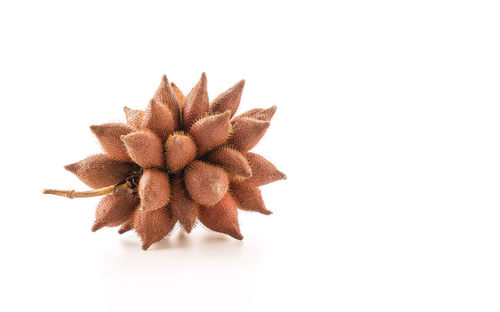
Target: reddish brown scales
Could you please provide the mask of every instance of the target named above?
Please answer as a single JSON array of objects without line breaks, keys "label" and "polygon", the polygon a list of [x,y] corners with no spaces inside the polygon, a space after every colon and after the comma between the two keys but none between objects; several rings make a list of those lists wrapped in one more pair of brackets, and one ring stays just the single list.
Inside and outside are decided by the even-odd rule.
[{"label": "reddish brown scales", "polygon": [[106,154],[96,154],[88,157],[78,162],[63,167],[74,174],[84,183],[90,187],[95,189],[117,184],[127,177],[127,176],[134,168],[133,164],[117,160]]},{"label": "reddish brown scales", "polygon": [[134,215],[132,215],[128,220],[123,223],[122,224],[118,231],[119,234],[122,234],[127,232],[133,229],[133,225]]},{"label": "reddish brown scales", "polygon": [[232,113],[230,117],[233,117],[237,110],[239,106],[244,86],[245,82],[243,79],[229,89],[224,92],[215,98],[210,105],[210,111],[222,113],[228,110]]},{"label": "reddish brown scales", "polygon": [[216,204],[210,207],[201,207],[199,211],[199,219],[205,226],[212,230],[230,235],[234,238],[239,240],[244,239],[239,228],[237,208],[236,203],[229,193],[226,193],[224,197]]},{"label": "reddish brown scales", "polygon": [[166,172],[156,169],[144,169],[143,173],[140,179],[138,190],[141,203],[140,210],[153,210],[158,209],[168,204],[170,197],[170,184],[168,175]]},{"label": "reddish brown scales", "polygon": [[94,125],[90,127],[91,131],[95,134],[101,145],[107,154],[117,159],[127,161],[131,161],[131,159],[127,152],[126,148],[120,138],[124,135],[128,134],[134,130],[134,128],[128,125],[119,123],[107,123],[109,124],[98,125]]},{"label": "reddish brown scales", "polygon": [[207,88],[207,81],[205,73],[202,73],[201,77],[199,81],[188,94],[184,100],[183,109],[183,124],[185,129],[189,129],[192,124],[197,120],[203,116],[208,110],[209,106],[209,102]]},{"label": "reddish brown scales", "polygon": [[121,138],[125,145],[128,153],[132,160],[140,166],[144,168],[163,168],[165,164],[163,148],[163,145],[159,137],[154,134],[150,131],[146,131],[142,130],[131,133]]},{"label": "reddish brown scales", "polygon": [[198,150],[198,155],[200,156],[220,145],[226,142],[230,135],[232,127],[231,125],[230,118],[231,113],[228,109],[225,113],[204,117],[194,123],[190,129],[190,133],[196,143]]},{"label": "reddish brown scales", "polygon": [[165,144],[165,150],[166,164],[168,169],[173,172],[176,172],[182,169],[194,160],[196,156],[197,150],[196,144],[191,137],[182,133],[173,133],[168,139]]},{"label": "reddish brown scales", "polygon": [[251,168],[247,160],[243,154],[232,148],[225,146],[223,146],[218,148],[211,151],[207,156],[207,160],[216,164],[224,168],[226,171],[228,173],[239,177],[248,178],[252,176]]},{"label": "reddish brown scales", "polygon": [[174,117],[169,109],[165,106],[159,103],[154,100],[151,100],[147,108],[142,121],[142,127],[149,129],[155,133],[162,141],[166,140],[169,134],[173,133],[175,129]]},{"label": "reddish brown scales", "polygon": [[264,109],[261,111],[253,115],[252,117],[259,120],[266,121],[270,121],[273,117],[277,109],[277,106],[273,106],[267,109]]},{"label": "reddish brown scales", "polygon": [[215,205],[225,195],[228,189],[229,180],[226,172],[222,168],[200,161],[194,161],[185,171],[184,176],[186,187],[192,199],[202,205]]},{"label": "reddish brown scales", "polygon": [[240,118],[246,117],[247,118],[251,118],[263,121],[270,121],[274,115],[277,109],[276,105],[271,107],[267,109],[257,108],[248,111],[234,118],[234,121]]},{"label": "reddish brown scales", "polygon": [[280,171],[269,161],[262,156],[254,153],[247,153],[247,158],[249,162],[252,169],[252,177],[249,178],[243,181],[244,184],[250,186],[259,186],[267,184],[279,180],[286,179],[286,175]]},{"label": "reddish brown scales", "polygon": [[241,183],[233,182],[230,187],[232,195],[237,202],[240,209],[259,212],[268,215],[272,213],[272,212],[266,209],[261,193],[258,187],[247,186]]},{"label": "reddish brown scales", "polygon": [[238,119],[234,122],[233,129],[233,134],[231,142],[239,152],[246,152],[252,149],[260,140],[264,135],[270,125],[270,121],[263,121],[246,117]]},{"label": "reddish brown scales", "polygon": [[172,210],[174,217],[178,219],[180,223],[189,234],[193,226],[196,218],[199,205],[192,200],[185,189],[181,177],[177,176],[172,179],[171,186],[171,193],[170,206]]},{"label": "reddish brown scales", "polygon": [[170,84],[166,76],[167,75],[163,75],[161,82],[153,98],[157,102],[167,107],[171,113],[173,117],[174,123],[174,128],[177,129],[179,128],[180,114],[180,108],[179,103],[177,97]]},{"label": "reddish brown scales", "polygon": [[133,214],[135,209],[139,203],[139,199],[135,196],[127,194],[120,194],[116,195],[108,195],[102,198],[97,207],[96,212],[96,219],[91,231],[95,232],[105,226],[110,227],[117,226],[127,221]]},{"label": "reddish brown scales", "polygon": [[241,114],[234,117],[232,121],[235,122],[237,119],[245,117],[248,118],[254,118],[255,115],[258,114],[264,110],[265,109],[259,108],[255,108]]},{"label": "reddish brown scales", "polygon": [[143,242],[142,249],[146,250],[154,243],[162,239],[171,231],[177,221],[171,216],[171,215],[167,208],[164,207],[159,209],[149,211],[137,210],[134,216],[134,220],[133,222],[135,230]]},{"label": "reddish brown scales", "polygon": [[276,106],[265,109],[253,109],[232,119],[240,103],[244,82],[240,81],[209,103],[206,77],[203,72],[199,81],[186,97],[177,86],[164,77],[145,111],[124,108],[127,124],[114,123],[91,127],[107,154],[95,155],[65,167],[85,183],[96,190],[85,192],[46,190],[46,193],[70,197],[85,197],[109,194],[100,201],[96,213],[96,221],[93,227],[94,231],[105,226],[120,226],[119,234],[135,229],[143,242],[143,250],[165,237],[178,221],[187,232],[191,231],[197,218],[209,229],[229,235],[237,239],[242,239],[238,221],[238,208],[267,214],[271,213],[265,206],[258,186],[285,178],[284,174],[263,157],[248,151],[256,145],[265,133],[276,110]]},{"label": "reddish brown scales", "polygon": [[144,113],[143,111],[131,109],[125,106],[123,109],[126,116],[127,123],[135,128],[138,128],[141,124],[141,123]]},{"label": "reddish brown scales", "polygon": [[180,109],[182,109],[185,98],[185,97],[181,90],[180,90],[172,81],[171,86],[177,98],[179,105]]}]

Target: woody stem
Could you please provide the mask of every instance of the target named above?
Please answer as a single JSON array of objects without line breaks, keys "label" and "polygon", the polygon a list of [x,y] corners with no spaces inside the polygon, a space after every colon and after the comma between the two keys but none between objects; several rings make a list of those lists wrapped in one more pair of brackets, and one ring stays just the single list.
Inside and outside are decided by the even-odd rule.
[{"label": "woody stem", "polygon": [[42,192],[44,194],[50,194],[64,197],[73,198],[82,198],[93,197],[112,194],[128,194],[134,191],[132,184],[128,180],[126,182],[94,190],[79,192],[81,191],[69,190],[43,189]]}]

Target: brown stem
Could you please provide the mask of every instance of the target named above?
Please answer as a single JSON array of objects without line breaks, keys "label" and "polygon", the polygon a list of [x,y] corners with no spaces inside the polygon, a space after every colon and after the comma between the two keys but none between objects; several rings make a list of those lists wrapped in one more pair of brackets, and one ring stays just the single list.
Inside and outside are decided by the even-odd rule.
[{"label": "brown stem", "polygon": [[80,198],[93,197],[111,194],[128,194],[133,192],[134,190],[130,182],[126,181],[126,182],[119,184],[106,187],[94,190],[86,191],[81,192],[73,190],[65,190],[47,189],[43,189],[42,192],[44,194],[50,194],[64,197],[73,198]]}]

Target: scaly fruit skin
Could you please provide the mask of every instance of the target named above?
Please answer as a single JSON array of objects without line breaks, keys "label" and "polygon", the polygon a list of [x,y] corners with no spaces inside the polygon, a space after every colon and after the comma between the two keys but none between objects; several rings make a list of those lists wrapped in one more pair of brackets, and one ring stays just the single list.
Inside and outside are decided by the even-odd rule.
[{"label": "scaly fruit skin", "polygon": [[127,123],[110,123],[90,127],[106,153],[88,157],[81,161],[65,167],[86,184],[95,189],[117,184],[126,180],[131,183],[133,190],[132,194],[108,195],[98,204],[93,232],[103,227],[121,226],[118,232],[121,234],[134,229],[140,237],[145,250],[166,236],[178,221],[187,232],[191,231],[197,220],[213,231],[224,233],[238,239],[242,240],[238,222],[237,209],[260,212],[267,215],[272,213],[264,205],[259,186],[287,178],[276,167],[262,156],[249,152],[264,135],[276,110],[276,105],[267,109],[256,108],[234,117],[240,102],[245,83],[243,79],[217,97],[210,104],[208,96],[206,76],[204,72],[199,81],[185,97],[181,90],[164,75],[158,88],[145,111],[124,108]]}]

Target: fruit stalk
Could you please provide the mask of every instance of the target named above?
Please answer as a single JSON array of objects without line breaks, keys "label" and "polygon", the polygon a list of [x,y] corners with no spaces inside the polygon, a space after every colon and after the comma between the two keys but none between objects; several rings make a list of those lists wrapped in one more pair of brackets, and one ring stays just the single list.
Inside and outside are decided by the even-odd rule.
[{"label": "fruit stalk", "polygon": [[100,196],[104,195],[117,194],[128,194],[134,192],[132,184],[128,181],[122,183],[94,190],[84,191],[67,190],[47,189],[43,189],[42,192],[44,194],[50,194],[58,196],[70,198],[70,199],[75,198],[84,198]]}]

